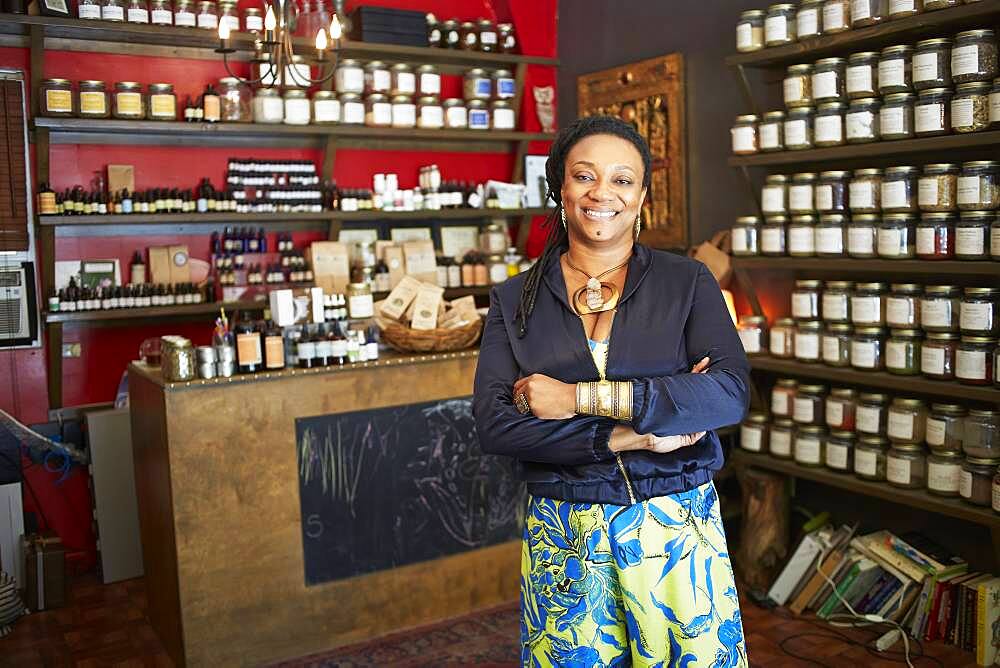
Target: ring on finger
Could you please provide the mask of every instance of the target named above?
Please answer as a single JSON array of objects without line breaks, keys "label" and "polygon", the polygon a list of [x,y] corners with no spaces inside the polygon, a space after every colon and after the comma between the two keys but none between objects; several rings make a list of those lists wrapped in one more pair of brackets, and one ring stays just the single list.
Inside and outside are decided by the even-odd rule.
[{"label": "ring on finger", "polygon": [[527,398],[524,393],[518,393],[514,399],[514,404],[518,411],[522,414],[527,414],[531,412],[531,408]]}]

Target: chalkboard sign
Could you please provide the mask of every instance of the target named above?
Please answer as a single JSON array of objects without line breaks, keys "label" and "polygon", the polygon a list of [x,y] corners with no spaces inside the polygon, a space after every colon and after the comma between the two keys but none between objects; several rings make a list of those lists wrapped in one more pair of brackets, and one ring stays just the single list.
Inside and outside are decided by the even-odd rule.
[{"label": "chalkboard sign", "polygon": [[476,437],[470,397],[452,400],[296,419],[296,434],[306,585],[313,585],[471,550],[519,538],[526,498],[524,485],[515,479],[509,459],[482,454]]}]

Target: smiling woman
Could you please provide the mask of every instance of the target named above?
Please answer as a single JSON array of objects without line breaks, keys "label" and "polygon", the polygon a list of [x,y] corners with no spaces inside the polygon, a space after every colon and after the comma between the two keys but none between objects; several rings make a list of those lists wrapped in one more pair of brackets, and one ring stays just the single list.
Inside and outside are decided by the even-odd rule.
[{"label": "smiling woman", "polygon": [[597,116],[580,119],[562,131],[553,143],[546,169],[549,194],[557,204],[543,255],[531,270],[493,288],[476,377],[474,410],[483,451],[514,457],[531,493],[521,554],[522,658],[523,665],[591,666],[596,665],[748,665],[738,602],[712,476],[722,465],[721,449],[714,429],[740,421],[747,407],[749,367],[717,284],[702,264],[638,244],[641,206],[650,186],[650,149],[632,127],[617,118]]}]

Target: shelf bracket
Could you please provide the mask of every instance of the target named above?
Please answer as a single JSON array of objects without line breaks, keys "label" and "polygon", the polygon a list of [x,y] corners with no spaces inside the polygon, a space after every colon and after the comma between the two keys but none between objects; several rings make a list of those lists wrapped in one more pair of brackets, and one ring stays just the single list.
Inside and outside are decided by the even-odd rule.
[{"label": "shelf bracket", "polygon": [[755,208],[757,214],[763,221],[764,215],[761,203],[748,170],[746,166],[740,166],[739,170],[741,174]]},{"label": "shelf bracket", "polygon": [[736,65],[731,67],[739,83],[743,96],[748,108],[755,114],[760,116],[756,102],[752,94],[745,70],[742,65]]}]

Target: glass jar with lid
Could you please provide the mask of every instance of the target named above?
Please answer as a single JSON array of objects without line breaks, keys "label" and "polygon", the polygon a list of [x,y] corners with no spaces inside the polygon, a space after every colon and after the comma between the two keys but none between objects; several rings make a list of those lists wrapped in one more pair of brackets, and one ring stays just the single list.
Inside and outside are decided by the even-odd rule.
[{"label": "glass jar with lid", "polygon": [[950,133],[950,101],[953,93],[947,88],[932,88],[920,91],[917,100],[914,105],[914,136],[921,137],[942,135]]},{"label": "glass jar with lid", "polygon": [[960,383],[970,385],[992,385],[994,368],[993,361],[994,351],[997,346],[997,338],[984,336],[969,336],[963,335],[957,348],[955,368],[955,377]]},{"label": "glass jar with lid", "polygon": [[878,67],[879,53],[871,51],[852,53],[848,59],[845,80],[845,90],[850,99],[873,98],[879,94],[878,85]]},{"label": "glass jar with lid", "polygon": [[795,257],[811,257],[815,255],[815,230],[816,218],[812,215],[796,215],[791,218],[787,233],[788,255]]},{"label": "glass jar with lid", "polygon": [[889,442],[883,437],[875,435],[865,435],[859,439],[854,449],[854,474],[861,479],[872,481],[881,481],[886,479],[886,459],[889,448]]},{"label": "glass jar with lid", "polygon": [[486,53],[496,52],[498,49],[498,37],[496,29],[492,21],[485,18],[480,18],[477,22],[479,50]]},{"label": "glass jar with lid", "polygon": [[399,128],[412,128],[416,127],[416,107],[411,96],[402,95],[391,98],[391,121],[392,127]]},{"label": "glass jar with lid", "polygon": [[769,429],[768,420],[768,416],[762,412],[750,412],[741,424],[740,433],[740,446],[745,450],[752,452],[767,452],[768,448],[768,433]]},{"label": "glass jar with lid", "polygon": [[925,331],[934,332],[957,332],[959,327],[961,288],[947,285],[925,286],[924,295],[921,302],[921,326]]},{"label": "glass jar with lid", "polygon": [[989,119],[992,127],[996,128],[1000,121],[1000,79],[994,79],[993,86],[991,89],[989,96]]},{"label": "glass jar with lid", "polygon": [[847,31],[851,28],[850,0],[825,0],[823,8],[823,34],[834,34]]},{"label": "glass jar with lid", "polygon": [[762,189],[761,205],[762,211],[765,216],[776,214],[784,214],[788,212],[788,196],[789,180],[786,175],[776,174],[771,174],[766,177],[765,184]]},{"label": "glass jar with lid", "polygon": [[884,95],[906,92],[911,92],[912,86],[911,59],[913,52],[913,47],[906,45],[895,45],[881,49],[878,67],[878,74],[879,94]]},{"label": "glass jar with lid", "polygon": [[356,93],[341,93],[339,97],[341,104],[341,124],[362,125],[365,123],[365,105],[360,95]]},{"label": "glass jar with lid", "polygon": [[876,168],[856,169],[849,185],[849,205],[852,213],[878,213],[881,209],[881,194],[883,178],[883,170]]},{"label": "glass jar with lid", "polygon": [[125,22],[125,0],[101,0],[101,19],[110,22]]},{"label": "glass jar with lid", "polygon": [[972,82],[990,82],[998,75],[998,63],[996,38],[993,30],[985,29],[963,31],[956,35],[951,55],[951,66],[953,82],[957,84]]},{"label": "glass jar with lid", "polygon": [[252,91],[235,77],[225,77],[219,80],[218,94],[220,102],[220,120],[226,122],[252,122]]},{"label": "glass jar with lid", "polygon": [[792,418],[797,425],[809,425],[820,426],[825,423],[825,401],[827,390],[825,386],[818,384],[799,384],[793,400]]},{"label": "glass jar with lid", "polygon": [[879,130],[880,138],[884,140],[892,140],[910,138],[915,137],[914,111],[916,96],[910,93],[896,93],[884,97],[879,117]]},{"label": "glass jar with lid", "polygon": [[795,286],[791,295],[791,305],[792,317],[796,319],[814,320],[820,318],[820,289],[823,282],[813,279],[795,280]]},{"label": "glass jar with lid", "polygon": [[466,104],[468,111],[468,128],[471,130],[486,130],[490,129],[490,112],[487,107],[487,103],[481,100],[468,100]]},{"label": "glass jar with lid", "polygon": [[985,507],[990,507],[993,494],[992,493],[994,477],[1000,464],[1000,458],[977,458],[971,457],[966,459],[962,467],[959,484],[959,495],[965,501],[973,505]]},{"label": "glass jar with lid", "polygon": [[755,216],[742,216],[737,218],[735,223],[731,230],[732,255],[740,257],[760,255],[760,219]]},{"label": "glass jar with lid", "polygon": [[959,337],[958,333],[944,332],[928,332],[921,351],[921,371],[924,376],[937,380],[954,380],[955,362]]},{"label": "glass jar with lid", "polygon": [[748,155],[757,153],[759,149],[758,134],[758,116],[751,114],[737,116],[731,131],[732,153],[736,155]]},{"label": "glass jar with lid", "polygon": [[390,67],[391,87],[390,94],[394,96],[399,95],[413,95],[417,93],[416,81],[416,77],[411,66],[405,63],[397,63]]},{"label": "glass jar with lid", "polygon": [[765,317],[752,315],[750,316],[741,316],[737,327],[737,331],[745,352],[749,356],[762,354],[766,351],[767,335],[767,322]]},{"label": "glass jar with lid", "polygon": [[855,442],[855,435],[849,431],[831,430],[827,439],[826,446],[825,463],[826,467],[834,471],[843,472],[851,472],[853,468],[853,457]]},{"label": "glass jar with lid", "polygon": [[344,59],[339,61],[336,67],[334,78],[336,91],[341,94],[346,93],[362,94],[365,90],[365,71],[359,60],[353,59]]},{"label": "glass jar with lid", "polygon": [[197,27],[197,21],[194,4],[192,0],[175,0],[174,5],[174,9],[173,22],[175,26],[190,27]]},{"label": "glass jar with lid", "polygon": [[517,53],[517,40],[513,24],[511,23],[499,23],[497,27],[501,53],[510,54]]},{"label": "glass jar with lid", "polygon": [[392,105],[389,99],[386,95],[378,93],[367,95],[365,105],[365,125],[372,127],[389,127],[392,123]]},{"label": "glass jar with lid", "polygon": [[911,376],[920,375],[922,332],[918,329],[892,329],[886,347],[885,367],[888,372],[898,375],[907,375]]},{"label": "glass jar with lid", "polygon": [[320,90],[313,93],[312,106],[312,119],[315,124],[336,124],[340,122],[341,116],[341,111],[339,99],[334,91]]},{"label": "glass jar with lid", "polygon": [[889,12],[888,4],[888,0],[853,0],[851,4],[851,23],[853,28],[867,27],[879,24],[887,20]]},{"label": "glass jar with lid", "polygon": [[78,109],[80,118],[108,118],[111,114],[111,104],[109,95],[104,81],[94,80],[84,80],[79,83],[79,102]]},{"label": "glass jar with lid", "polygon": [[797,391],[798,383],[793,379],[782,378],[777,380],[771,391],[771,412],[774,416],[786,418],[792,418],[794,407],[794,401]]},{"label": "glass jar with lid", "polygon": [[875,326],[859,326],[854,328],[851,341],[850,362],[853,368],[868,371],[876,371],[881,370],[885,367],[884,356],[886,338],[885,329]]},{"label": "glass jar with lid", "polygon": [[779,110],[765,113],[758,126],[758,137],[759,148],[761,152],[769,152],[785,150],[783,129],[785,117],[785,112]]},{"label": "glass jar with lid", "polygon": [[463,87],[464,96],[467,101],[472,100],[480,100],[487,101],[491,99],[492,95],[492,81],[487,72],[481,68],[474,68],[467,71],[464,76]]},{"label": "glass jar with lid", "polygon": [[851,298],[851,315],[852,323],[856,326],[875,326],[880,327],[885,325],[885,315],[887,296],[887,284],[882,282],[860,282],[855,285],[854,292]]},{"label": "glass jar with lid", "polygon": [[852,220],[848,228],[848,255],[855,258],[876,258],[876,245],[878,216],[871,214],[858,214],[853,216]]},{"label": "glass jar with lid", "polygon": [[769,339],[769,350],[771,355],[778,358],[787,359],[794,357],[794,347],[795,323],[793,319],[789,318],[779,318],[775,322],[771,329]]},{"label": "glass jar with lid", "polygon": [[920,300],[923,290],[921,285],[915,284],[892,284],[890,288],[891,292],[886,299],[886,323],[890,328],[899,329],[909,329],[920,328]]},{"label": "glass jar with lid", "polygon": [[772,456],[783,459],[791,459],[794,436],[796,429],[794,424],[789,418],[778,418],[772,423],[769,438],[769,451]]},{"label": "glass jar with lid", "polygon": [[909,259],[915,257],[916,215],[905,213],[884,214],[877,231],[877,248],[879,257],[889,259]]},{"label": "glass jar with lid", "polygon": [[737,51],[741,53],[753,52],[764,48],[764,28],[765,12],[761,10],[748,10],[742,12],[736,27],[737,45]]},{"label": "glass jar with lid", "polygon": [[955,258],[959,260],[990,260],[991,228],[996,219],[996,214],[992,211],[962,211],[960,220],[955,227]]},{"label": "glass jar with lid", "polygon": [[490,104],[490,113],[492,120],[492,128],[496,130],[515,130],[515,114],[510,103],[506,100],[493,100]]},{"label": "glass jar with lid", "polygon": [[305,90],[301,89],[286,89],[283,96],[284,111],[283,123],[289,125],[309,125],[311,118],[311,106]]},{"label": "glass jar with lid", "polygon": [[284,117],[284,103],[278,91],[272,88],[261,88],[256,91],[253,101],[253,120],[256,123],[275,124],[282,122]]},{"label": "glass jar with lid", "polygon": [[72,83],[69,79],[54,78],[41,80],[39,89],[41,101],[39,105],[40,115],[54,117],[71,117],[75,115],[76,109]]},{"label": "glass jar with lid", "polygon": [[857,432],[874,435],[885,435],[887,430],[889,395],[881,393],[867,393],[863,392],[859,395],[856,413]]},{"label": "glass jar with lid", "polygon": [[847,108],[845,104],[838,102],[820,103],[814,118],[814,144],[818,147],[826,147],[844,145],[844,114]]},{"label": "glass jar with lid", "polygon": [[148,119],[162,121],[176,121],[176,94],[175,96],[173,85],[168,83],[151,83],[148,88],[149,92],[148,97]]},{"label": "glass jar with lid", "polygon": [[476,51],[479,49],[477,24],[470,21],[464,21],[459,26],[459,39],[458,48],[465,51]]},{"label": "glass jar with lid", "polygon": [[1000,411],[991,409],[977,409],[969,409],[963,424],[962,448],[966,456],[981,458],[995,458],[1000,457]]},{"label": "glass jar with lid", "polygon": [[804,172],[794,174],[788,189],[788,209],[791,214],[811,214],[815,212],[815,208],[813,199],[814,191],[814,187],[817,180],[817,175],[813,172]]},{"label": "glass jar with lid", "polygon": [[856,409],[858,396],[857,391],[849,388],[833,388],[826,399],[825,406],[825,423],[831,430],[854,431],[856,422]]},{"label": "glass jar with lid", "polygon": [[912,446],[900,446],[894,445],[886,455],[886,481],[893,486],[906,489],[923,489],[926,483],[927,463],[926,454],[922,446],[918,445]]},{"label": "glass jar with lid", "polygon": [[815,237],[816,255],[822,257],[844,257],[846,253],[847,233],[847,216],[840,214],[826,214],[819,217],[819,223],[815,230]]},{"label": "glass jar with lid", "polygon": [[[244,31],[252,35],[257,36],[263,33],[264,29],[264,16],[259,8],[249,7],[243,10],[243,19]],[[162,0],[166,2],[169,0]]]},{"label": "glass jar with lid", "polygon": [[989,108],[989,95],[991,88],[991,84],[986,82],[972,82],[964,84],[959,84],[956,88],[956,93],[951,102],[951,130],[956,133],[966,133],[982,131],[990,127]]},{"label": "glass jar with lid", "polygon": [[927,490],[931,493],[939,496],[952,497],[958,497],[963,460],[961,454],[945,451],[934,452],[927,457]]},{"label": "glass jar with lid", "polygon": [[116,83],[112,109],[113,117],[117,119],[137,120],[145,118],[145,101],[140,83],[125,81]]},{"label": "glass jar with lid", "polygon": [[821,35],[821,15],[823,0],[802,0],[799,5],[796,15],[796,32],[798,41],[808,37],[816,37]]},{"label": "glass jar with lid", "polygon": [[1000,260],[1000,215],[998,219],[994,221],[991,227],[990,256],[992,260],[996,261]]},{"label": "glass jar with lid", "polygon": [[218,26],[218,14],[215,2],[208,0],[200,0],[197,5],[198,9],[196,19],[196,24],[198,28],[210,30],[216,30]]},{"label": "glass jar with lid", "polygon": [[947,38],[934,38],[922,40],[916,43],[913,57],[912,72],[913,86],[918,91],[930,88],[947,88],[952,86],[951,71],[951,58],[952,40]]},{"label": "glass jar with lid", "polygon": [[812,129],[814,112],[811,106],[792,108],[787,114],[784,126],[785,145],[787,150],[802,150],[814,147]]},{"label": "glass jar with lid", "polygon": [[[416,84],[418,96],[440,95],[441,89],[441,75],[436,65],[426,64],[416,68]],[[498,70],[499,76],[495,73],[494,78],[503,85],[503,92],[497,90],[497,99],[507,99],[512,96],[508,94],[512,81],[507,70]],[[486,88],[479,79],[485,77],[485,71],[481,70],[473,79],[473,84],[480,90]],[[493,94],[493,87],[490,83],[488,94]],[[489,97],[481,97],[477,94],[475,99],[489,99]]]},{"label": "glass jar with lid", "polygon": [[917,182],[919,175],[919,168],[912,166],[896,166],[885,169],[881,190],[881,208],[884,213],[901,213],[914,212],[918,211],[917,200]]},{"label": "glass jar with lid", "polygon": [[844,213],[848,212],[847,201],[847,190],[851,172],[835,170],[820,172],[815,184],[813,200],[816,211],[823,213]]},{"label": "glass jar with lid", "polygon": [[888,0],[888,19],[894,20],[922,13],[923,9],[922,0]]},{"label": "glass jar with lid", "polygon": [[[513,75],[509,70],[503,69],[493,70],[491,76],[494,99],[511,100],[516,96],[516,83]],[[440,90],[440,74],[438,77],[438,87]]]},{"label": "glass jar with lid", "polygon": [[458,21],[454,19],[445,20],[441,25],[442,33],[441,42],[443,48],[456,49],[460,48],[461,44],[461,34],[460,25]]},{"label": "glass jar with lid", "polygon": [[835,367],[850,367],[850,355],[853,332],[851,325],[844,323],[832,323],[827,325],[822,338],[822,359],[824,364]]},{"label": "glass jar with lid", "polygon": [[958,165],[953,163],[935,163],[924,166],[923,173],[918,181],[918,205],[921,211],[928,212],[942,212],[955,211],[957,204],[957,188],[960,169]]},{"label": "glass jar with lid", "polygon": [[809,64],[796,64],[788,67],[783,82],[783,93],[785,108],[790,109],[805,107],[813,106],[812,78],[813,66]]},{"label": "glass jar with lid", "polygon": [[372,93],[376,93],[389,94],[391,90],[391,84],[392,78],[390,69],[383,61],[377,60],[373,60],[364,65],[364,92],[367,96]]},{"label": "glass jar with lid", "polygon": [[942,212],[944,213],[924,213],[917,224],[916,237],[916,256],[921,259],[930,260],[943,260],[953,258],[955,249],[955,230],[956,216],[952,213]]},{"label": "glass jar with lid", "polygon": [[964,288],[964,294],[960,308],[960,330],[963,335],[969,335],[993,337],[1000,336],[1000,288],[980,287]]},{"label": "glass jar with lid", "polygon": [[449,98],[444,100],[442,106],[444,113],[444,126],[449,129],[466,129],[468,126],[468,117],[466,103],[460,98]]},{"label": "glass jar with lid", "polygon": [[441,129],[444,125],[444,112],[439,98],[435,96],[423,96],[418,99],[417,112],[417,126],[426,129]]},{"label": "glass jar with lid", "polygon": [[764,42],[768,47],[791,43],[796,41],[796,9],[793,3],[778,3],[768,6],[764,27]]},{"label": "glass jar with lid", "polygon": [[765,256],[784,256],[786,253],[786,229],[787,217],[782,215],[773,215],[765,218],[765,222],[761,230],[761,254]]},{"label": "glass jar with lid", "polygon": [[924,0],[924,7],[925,11],[929,11],[943,9],[960,5],[963,0]]},{"label": "glass jar with lid", "polygon": [[793,346],[795,359],[801,362],[810,363],[819,362],[821,357],[821,344],[822,322],[818,320],[799,321],[796,327]]},{"label": "glass jar with lid", "polygon": [[77,7],[77,14],[79,19],[88,20],[101,20],[101,0],[78,0]]},{"label": "glass jar with lid", "polygon": [[989,160],[982,160],[962,163],[962,171],[957,181],[957,198],[958,208],[963,211],[976,210],[994,210],[1000,207],[1000,180],[997,175],[1000,170],[1000,162]]},{"label": "glass jar with lid", "polygon": [[845,73],[847,62],[844,58],[833,57],[817,60],[813,67],[812,78],[812,100],[817,103],[845,101],[847,97],[846,92]]},{"label": "glass jar with lid", "polygon": [[967,411],[963,406],[955,404],[932,403],[927,420],[925,437],[927,445],[934,450],[944,450],[961,453],[964,422]]},{"label": "glass jar with lid", "polygon": [[887,434],[890,441],[895,445],[921,445],[924,441],[926,432],[927,406],[922,400],[917,399],[896,397],[888,408],[887,419]]},{"label": "glass jar with lid", "polygon": [[797,427],[793,448],[794,460],[801,465],[811,467],[819,467],[824,465],[825,459],[825,444],[827,436],[827,431],[824,427],[815,425],[806,425]]},{"label": "glass jar with lid", "polygon": [[852,99],[844,120],[846,142],[852,144],[869,143],[880,139],[880,112],[883,104],[880,99],[872,97]]},{"label": "glass jar with lid", "polygon": [[851,281],[827,281],[824,285],[821,301],[821,307],[822,319],[829,323],[850,323],[850,299],[854,285]]}]

